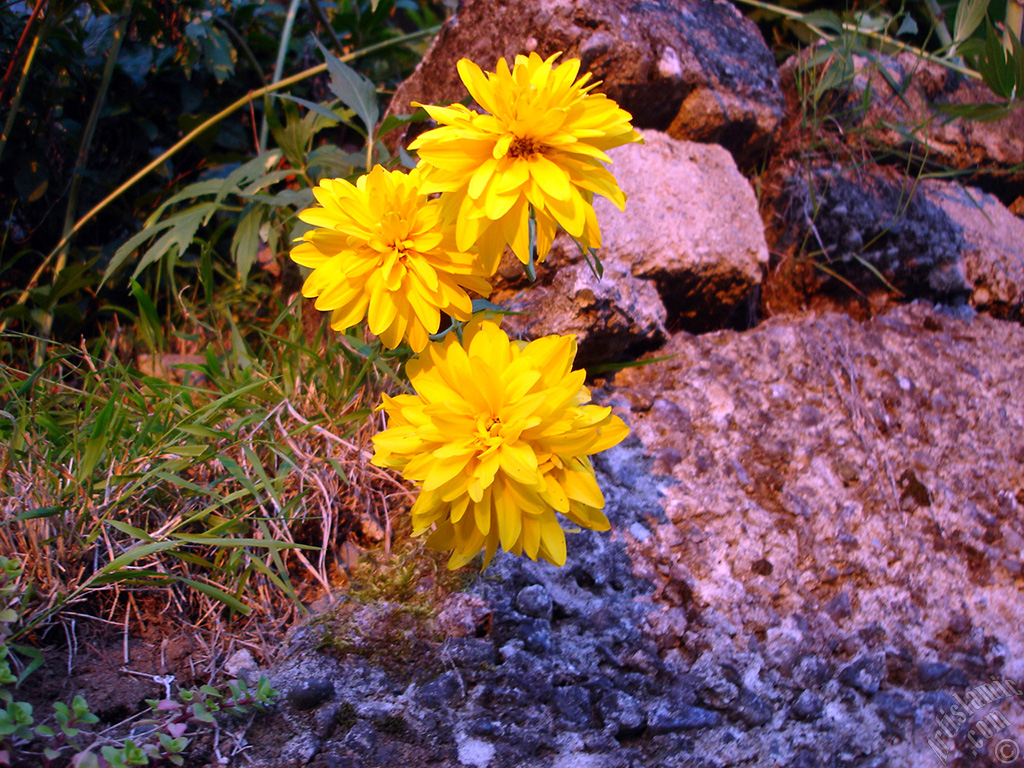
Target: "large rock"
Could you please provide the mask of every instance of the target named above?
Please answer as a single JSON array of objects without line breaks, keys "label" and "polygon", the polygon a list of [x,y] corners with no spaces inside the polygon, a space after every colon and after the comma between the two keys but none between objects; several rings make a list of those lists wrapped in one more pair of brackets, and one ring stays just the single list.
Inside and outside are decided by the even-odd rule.
[{"label": "large rock", "polygon": [[492,72],[497,59],[535,50],[544,57],[560,51],[566,57],[578,57],[602,84],[599,89],[632,114],[636,127],[666,130],[677,138],[720,143],[733,153],[742,166],[761,160],[785,108],[773,59],[756,26],[728,3],[714,0],[636,2],[629,0],[511,0],[499,3],[488,0],[462,0],[455,15],[446,23],[412,76],[397,89],[389,110],[408,113],[412,101],[441,104],[462,100],[468,95],[455,70],[458,59],[468,58]]},{"label": "large rock", "polygon": [[[844,315],[777,317],[748,333],[678,334],[659,353],[675,357],[618,375],[616,396],[658,471],[675,481],[662,486],[667,521],[640,532],[630,549],[639,574],[659,584],[651,616],[660,617],[666,603],[686,612],[685,630],[663,658],[688,660],[707,648],[689,672],[701,681],[697,693],[714,706],[743,715],[744,688],[773,705],[775,718],[758,743],[741,740],[720,751],[713,730],[700,735],[697,753],[713,750],[724,766],[789,754],[805,742],[827,754],[846,753],[842,765],[916,766],[935,755],[945,762],[961,755],[969,766],[979,751],[963,737],[990,710],[969,711],[957,742],[939,724],[955,711],[953,693],[968,700],[982,690],[971,686],[1024,675],[1024,639],[1020,632],[1024,502],[1024,401],[1020,396],[1024,370],[1024,328],[983,316],[969,322],[951,318],[920,302],[862,324]],[[1020,732],[1024,717],[1012,692],[986,696],[1009,720],[1007,735]],[[1001,749],[998,737],[982,743],[981,750]]]},{"label": "large rock", "polygon": [[827,288],[832,275],[882,304],[895,298],[894,287],[905,298],[925,298],[955,305],[969,302],[972,307],[1004,319],[1021,320],[1024,296],[1024,223],[1008,211],[996,197],[949,181],[908,177],[892,168],[876,166],[845,168],[835,165],[803,166],[791,163],[781,193],[765,205],[787,224],[774,230],[773,251],[798,257],[802,254],[822,269],[807,291]]},{"label": "large rock", "polygon": [[664,339],[665,327],[699,332],[725,327],[748,327],[768,255],[754,192],[729,155],[722,147],[676,140],[656,131],[643,131],[645,144],[631,144],[611,151],[612,169],[628,198],[624,213],[602,198],[594,202],[604,243],[598,254],[605,268],[604,280],[596,280],[574,243],[564,236],[557,239],[547,262],[538,268],[539,282],[529,287],[522,279],[522,267],[513,260],[504,262],[492,299],[524,314],[507,318],[506,324],[511,330],[535,337],[549,333],[577,333],[580,345],[580,362],[611,361],[657,345]]},{"label": "large rock", "polygon": [[[886,147],[896,151],[890,157],[904,167],[908,155],[931,167],[967,171],[990,191],[996,191],[1007,205],[1020,195],[1020,186],[1024,179],[1024,144],[1019,140],[1024,131],[1024,110],[1017,108],[997,121],[983,121],[951,117],[941,109],[999,101],[981,81],[966,77],[940,64],[923,60],[909,52],[893,57],[877,55],[871,59],[851,55],[849,76],[836,78],[837,87],[818,103],[830,117],[821,129],[828,131],[833,120],[842,126],[843,141],[859,154],[865,147]],[[779,69],[784,88],[792,94],[796,77],[806,77],[806,58],[813,50],[802,57],[792,57]],[[832,67],[834,73],[847,64],[840,57],[821,67]],[[809,82],[814,84],[822,81],[823,76],[819,68]]]},{"label": "large rock", "polygon": [[[632,550],[641,575],[660,580],[664,594],[685,594],[691,620],[682,648],[711,648],[756,637],[798,684],[800,657],[822,654],[825,667],[813,689],[826,689],[833,678],[866,694],[892,686],[920,687],[917,665],[942,662],[971,677],[992,674],[1024,675],[1024,637],[1020,632],[1024,502],[1024,398],[1024,328],[983,316],[967,322],[938,312],[922,301],[861,324],[844,315],[777,317],[748,333],[676,334],[660,352],[674,358],[618,374],[616,396],[632,410],[627,417],[660,471],[676,481],[664,488],[667,522],[637,540]],[[861,658],[861,668],[843,670]]]},{"label": "large rock", "polygon": [[1024,221],[1010,212],[996,197],[977,189],[935,179],[922,181],[921,188],[926,198],[941,209],[960,229],[962,240],[961,258],[966,279],[971,288],[970,302],[976,309],[1000,318],[1019,321],[1024,320]]}]

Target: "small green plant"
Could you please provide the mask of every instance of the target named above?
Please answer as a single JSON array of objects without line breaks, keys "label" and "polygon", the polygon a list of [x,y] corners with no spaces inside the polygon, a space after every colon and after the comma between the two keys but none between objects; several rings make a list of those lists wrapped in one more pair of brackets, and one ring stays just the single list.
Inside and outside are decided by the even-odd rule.
[{"label": "small green plant", "polygon": [[184,753],[191,740],[189,728],[198,725],[216,725],[215,714],[245,714],[251,708],[263,709],[279,694],[263,676],[252,691],[243,680],[229,681],[224,690],[208,685],[178,692],[178,696],[146,701],[151,710],[147,718],[134,721],[130,735],[120,739],[110,735],[108,730],[98,734],[92,727],[100,723],[83,696],[75,696],[70,705],[55,701],[52,718],[38,722],[32,704],[18,700],[10,688],[25,680],[43,660],[40,652],[20,646],[13,646],[19,655],[31,657],[32,663],[22,665],[22,673],[16,676],[12,668],[12,648],[7,641],[21,619],[23,568],[17,560],[0,556],[0,649],[0,767],[32,760],[45,767],[70,758],[77,768],[125,768],[129,766],[184,765]]}]

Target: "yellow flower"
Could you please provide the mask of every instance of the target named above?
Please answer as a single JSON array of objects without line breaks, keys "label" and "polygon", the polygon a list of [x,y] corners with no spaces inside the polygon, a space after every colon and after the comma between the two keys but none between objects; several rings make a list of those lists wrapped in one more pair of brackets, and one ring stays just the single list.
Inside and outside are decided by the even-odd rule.
[{"label": "yellow flower", "polygon": [[376,167],[353,184],[342,179],[324,180],[313,191],[319,205],[300,212],[299,219],[314,226],[291,251],[292,260],[314,269],[301,288],[305,298],[316,297],[316,309],[332,312],[331,326],[342,331],[368,317],[370,331],[380,337],[386,348],[394,349],[406,337],[414,351],[420,352],[440,327],[440,311],[465,322],[472,316],[472,303],[466,289],[488,296],[490,288],[475,256],[455,247],[452,229],[443,225],[439,200],[430,200],[422,188],[422,174],[417,171],[407,174]]},{"label": "yellow flower", "polygon": [[491,320],[476,320],[465,329],[462,346],[451,335],[409,362],[406,369],[416,395],[383,396],[389,427],[374,437],[374,465],[398,469],[420,489],[411,513],[414,530],[418,535],[435,526],[427,546],[452,553],[448,568],[460,568],[485,548],[485,568],[498,548],[563,565],[566,558],[565,538],[556,511],[583,528],[605,531],[611,526],[602,511],[604,503],[589,456],[617,444],[629,433],[626,425],[607,408],[586,404],[590,397],[583,370],[571,370],[576,350],[575,336],[548,336],[529,343],[513,341]]},{"label": "yellow flower", "polygon": [[504,58],[498,60],[495,73],[486,72],[466,58],[458,62],[458,72],[471,95],[489,114],[478,114],[457,103],[445,108],[422,105],[441,126],[421,135],[411,145],[428,167],[427,190],[444,193],[445,216],[457,219],[457,244],[463,251],[477,245],[489,274],[494,273],[506,242],[524,264],[529,262],[529,206],[536,217],[537,260],[544,261],[559,225],[588,249],[600,247],[600,235],[592,204],[594,193],[605,196],[622,210],[626,197],[604,163],[611,162],[605,150],[642,139],[629,123],[631,116],[604,95],[590,92],[598,83],[589,83],[589,72],[576,80],[581,61],[574,59],[552,66],[559,53],[545,60],[533,53],[517,56],[511,72]]}]

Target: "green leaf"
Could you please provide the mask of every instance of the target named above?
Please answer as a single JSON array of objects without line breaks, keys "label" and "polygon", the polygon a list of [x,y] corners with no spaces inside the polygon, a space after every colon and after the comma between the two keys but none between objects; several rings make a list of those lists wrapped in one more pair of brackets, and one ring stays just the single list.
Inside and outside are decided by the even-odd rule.
[{"label": "green leaf", "polygon": [[953,39],[955,44],[961,43],[970,37],[985,19],[990,0],[960,0],[957,6],[953,28]]},{"label": "green leaf", "polygon": [[586,366],[587,373],[591,376],[604,373],[613,372],[630,368],[647,366],[651,364],[668,360],[678,356],[678,353],[671,355],[658,357],[647,359],[617,363],[602,363]]},{"label": "green leaf", "polygon": [[804,14],[800,17],[799,22],[809,26],[839,34],[843,32],[843,24],[842,20],[835,12],[827,10],[818,10]]},{"label": "green leaf", "polygon": [[243,210],[238,222],[235,233],[232,239],[231,251],[243,289],[246,284],[248,275],[257,258],[260,244],[259,232],[267,211],[264,206],[249,203]]},{"label": "green leaf", "polygon": [[19,514],[9,520],[4,521],[0,524],[7,524],[12,521],[20,521],[43,518],[52,517],[59,515],[63,509],[62,507],[49,506],[51,507],[38,507]]},{"label": "green leaf", "polygon": [[977,64],[977,68],[985,83],[996,95],[1009,100],[1014,93],[1015,79],[1015,67],[1012,62],[1008,61],[999,35],[992,24],[986,20],[986,35],[984,52]]},{"label": "green leaf", "polygon": [[201,703],[197,702],[192,705],[192,717],[200,722],[211,723],[211,724],[215,722],[214,718]]},{"label": "green leaf", "polygon": [[154,304],[147,293],[135,279],[130,278],[130,289],[139,306],[140,314],[140,329],[148,345],[154,351],[163,347],[162,326],[161,321]]},{"label": "green leaf", "polygon": [[152,542],[154,539],[149,533],[144,530],[121,521],[117,520],[104,520],[106,524],[140,541]]},{"label": "green leaf", "polygon": [[318,42],[317,44],[323,54],[330,74],[329,89],[343,104],[354,110],[366,127],[368,136],[372,138],[379,115],[376,87],[371,81],[342,62]]},{"label": "green leaf", "polygon": [[175,213],[161,224],[170,224],[169,230],[149,247],[136,266],[131,277],[137,278],[141,271],[176,247],[176,253],[179,257],[184,254],[192,243],[199,226],[205,223],[220,208],[215,202],[205,202]]},{"label": "green leaf", "polygon": [[[314,102],[288,94],[276,93],[274,96],[292,101],[301,105],[321,116],[336,123],[343,119],[341,117],[325,105]],[[354,114],[350,110],[349,115]]]},{"label": "green leaf", "polygon": [[110,423],[113,417],[117,397],[113,396],[108,399],[106,404],[100,412],[94,423],[92,431],[76,473],[77,479],[81,482],[86,482],[93,472],[111,436]]},{"label": "green leaf", "polygon": [[381,124],[377,134],[378,138],[386,135],[397,128],[425,121],[429,119],[429,114],[422,108],[418,108],[410,114],[393,114],[387,115]]}]

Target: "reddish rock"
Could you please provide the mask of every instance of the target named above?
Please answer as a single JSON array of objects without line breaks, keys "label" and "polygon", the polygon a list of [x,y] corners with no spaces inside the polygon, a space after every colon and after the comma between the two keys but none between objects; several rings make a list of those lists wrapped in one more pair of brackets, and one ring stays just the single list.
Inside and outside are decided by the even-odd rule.
[{"label": "reddish rock", "polygon": [[729,326],[747,327],[768,256],[755,196],[730,156],[722,147],[675,140],[657,131],[643,131],[645,142],[611,150],[612,170],[628,198],[624,213],[600,197],[595,204],[604,244],[598,253],[605,269],[604,278],[598,281],[570,239],[559,237],[546,263],[538,267],[538,283],[530,286],[523,280],[521,264],[511,259],[503,264],[492,300],[526,314],[506,318],[505,327],[531,337],[553,333],[577,333],[580,345],[579,362],[588,363],[618,360],[656,346],[664,339],[665,327],[702,331]]},{"label": "reddish rock", "polygon": [[760,161],[783,114],[784,106],[774,61],[756,26],[727,2],[666,0],[636,4],[630,0],[462,0],[455,15],[445,25],[412,76],[397,89],[390,108],[393,113],[409,112],[411,102],[446,104],[466,98],[467,93],[456,72],[457,60],[466,57],[492,72],[497,59],[535,50],[544,57],[560,51],[566,57],[578,57],[602,84],[599,89],[632,114],[636,127],[666,130],[677,138],[720,143],[732,152],[742,166]]},{"label": "reddish rock", "polygon": [[[1012,202],[1019,193],[1010,191],[1024,181],[1024,143],[1019,139],[1024,133],[1024,110],[1015,109],[1000,120],[986,121],[952,118],[941,110],[940,105],[952,107],[997,102],[997,97],[979,80],[968,78],[939,64],[923,60],[908,52],[894,57],[877,55],[871,60],[861,56],[852,56],[853,76],[822,101],[828,113],[842,124],[844,141],[858,153],[865,147],[887,147],[897,151],[892,157],[903,166],[908,153],[932,167],[968,171],[987,185],[1007,192],[1006,203]],[[804,60],[794,56],[780,68],[784,88],[791,92]],[[838,67],[844,63],[837,59],[829,66]]]},{"label": "reddish rock", "polygon": [[926,198],[943,210],[960,229],[963,238],[961,256],[965,277],[971,288],[970,302],[976,309],[1004,319],[1020,321],[1024,319],[1024,221],[1014,215],[994,196],[977,189],[938,180],[924,180],[920,186]]},{"label": "reddish rock", "polygon": [[656,354],[674,357],[617,375],[616,396],[649,456],[674,458],[654,465],[672,476],[662,487],[667,521],[631,545],[639,572],[673,592],[673,581],[692,593],[692,620],[680,645],[684,648],[743,648],[748,637],[765,637],[771,648],[787,637],[793,653],[775,660],[787,670],[802,655],[829,649],[842,658],[885,657],[875,677],[885,686],[913,676],[913,662],[943,661],[972,671],[976,665],[1005,664],[1005,675],[1024,675],[1024,642],[1019,631],[1024,509],[1021,382],[1024,378],[1024,327],[981,315],[970,321],[955,319],[920,301],[862,324],[844,315],[778,317],[747,333],[677,334]]}]

